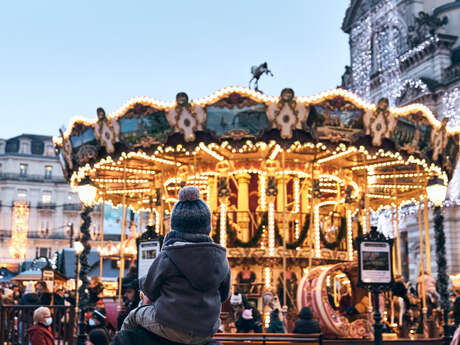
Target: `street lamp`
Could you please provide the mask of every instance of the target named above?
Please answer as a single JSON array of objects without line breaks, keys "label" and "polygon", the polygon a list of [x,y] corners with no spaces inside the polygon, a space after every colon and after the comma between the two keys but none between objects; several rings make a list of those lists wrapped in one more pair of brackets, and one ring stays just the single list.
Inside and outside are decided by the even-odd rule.
[{"label": "street lamp", "polygon": [[443,182],[440,178],[436,177],[429,180],[426,189],[429,200],[437,207],[441,206],[445,199],[447,191],[447,186],[445,186]]},{"label": "street lamp", "polygon": [[[90,176],[85,176],[78,184],[77,189],[79,197],[82,203],[82,209],[80,215],[81,219],[80,234],[80,241],[79,251],[80,251],[78,263],[80,269],[79,276],[81,280],[81,286],[78,288],[79,298],[78,308],[80,313],[79,330],[77,345],[84,345],[86,340],[84,318],[84,308],[88,302],[88,293],[89,281],[87,275],[89,271],[88,255],[90,251],[91,247],[89,243],[90,237],[89,229],[91,224],[91,218],[90,214],[93,209],[97,194],[97,188],[91,184]],[[75,248],[77,245],[75,242]]]},{"label": "street lamp", "polygon": [[91,182],[89,176],[86,176],[78,183],[77,190],[80,201],[85,205],[88,206],[92,206],[94,203],[96,198],[97,192],[97,188],[91,184]]},{"label": "street lamp", "polygon": [[447,267],[445,241],[446,242],[443,224],[443,217],[441,208],[446,196],[447,189],[442,180],[436,177],[428,181],[427,187],[426,189],[429,200],[434,204],[434,224],[435,238],[437,257],[439,290],[441,297],[441,305],[443,310],[444,332],[443,345],[450,345],[450,332],[448,320],[449,314],[448,276],[446,271]]}]

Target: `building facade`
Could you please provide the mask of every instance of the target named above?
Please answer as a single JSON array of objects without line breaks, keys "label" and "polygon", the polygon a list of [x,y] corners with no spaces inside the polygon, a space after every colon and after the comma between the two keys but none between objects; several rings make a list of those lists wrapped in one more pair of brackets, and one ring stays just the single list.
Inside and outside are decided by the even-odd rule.
[{"label": "building facade", "polygon": [[[411,103],[422,103],[429,107],[440,121],[445,118],[448,126],[460,126],[460,1],[440,0],[351,0],[343,21],[342,30],[349,35],[350,55],[350,65],[345,67],[345,72],[342,77],[342,87],[354,91],[365,99],[376,103],[382,97],[388,98],[391,105],[402,106]],[[453,274],[460,272],[460,257],[457,253],[460,243],[460,234],[457,230],[460,225],[460,210],[458,206],[460,197],[459,172],[457,168],[449,188],[448,196],[450,200],[444,210],[444,226],[446,233],[446,245],[448,265],[448,273]],[[420,254],[418,207],[412,207],[402,212],[400,226],[403,250],[407,269],[402,271],[409,280],[415,281],[419,272]],[[433,228],[430,215],[431,259],[432,272],[436,272],[435,250]]]},{"label": "building facade", "polygon": [[[64,248],[70,247],[72,240],[78,240],[80,225],[80,215],[81,205],[77,194],[73,193],[64,178],[60,164],[55,154],[51,136],[45,136],[25,134],[5,140],[0,139],[0,198],[1,202],[0,215],[0,266],[6,266],[15,269],[24,260],[19,253],[25,254],[25,259],[33,259],[39,256],[52,257],[56,251],[60,252]],[[99,237],[101,220],[101,207],[96,207],[92,215],[92,224],[90,228],[93,240],[97,241]],[[93,242],[92,246],[97,248],[97,242]]]}]

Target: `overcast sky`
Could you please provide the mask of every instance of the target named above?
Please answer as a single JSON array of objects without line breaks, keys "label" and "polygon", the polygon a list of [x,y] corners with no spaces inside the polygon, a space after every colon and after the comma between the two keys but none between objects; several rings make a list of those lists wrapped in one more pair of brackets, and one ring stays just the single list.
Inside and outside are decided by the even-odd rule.
[{"label": "overcast sky", "polygon": [[349,63],[348,38],[340,28],[349,0],[308,1],[304,0],[272,1],[265,0],[209,1],[72,1],[31,1],[3,1],[0,6],[0,114],[2,121],[0,128],[0,138],[8,138],[24,133],[56,135],[61,126],[67,126],[73,115],[96,116],[96,108],[102,106],[109,112],[116,110],[132,96],[149,96],[163,100],[173,100],[177,91],[186,91],[192,99],[206,96],[221,88],[232,85],[248,86],[251,66],[266,61],[275,77],[261,77],[260,88],[267,94],[278,95],[283,87],[292,87],[298,95],[311,95],[338,85],[345,65]]}]

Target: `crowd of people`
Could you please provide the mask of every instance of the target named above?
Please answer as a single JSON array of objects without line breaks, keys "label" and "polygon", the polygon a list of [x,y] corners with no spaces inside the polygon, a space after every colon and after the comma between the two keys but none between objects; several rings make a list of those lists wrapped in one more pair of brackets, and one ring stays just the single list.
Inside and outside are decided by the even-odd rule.
[{"label": "crowd of people", "polygon": [[[213,242],[209,236],[211,228],[211,215],[208,207],[200,197],[198,188],[185,186],[179,193],[179,200],[174,207],[171,216],[171,230],[165,237],[162,249],[150,267],[146,276],[138,280],[136,270],[133,265],[122,281],[123,303],[118,310],[116,325],[109,323],[103,297],[103,284],[96,278],[92,279],[88,291],[88,302],[84,309],[84,324],[79,327],[87,336],[86,345],[139,345],[180,343],[185,344],[211,344],[216,333],[234,330],[239,333],[259,333],[263,331],[270,333],[292,333],[312,334],[321,332],[320,324],[308,307],[303,307],[298,313],[294,325],[288,326],[277,296],[266,294],[265,313],[269,310],[270,321],[266,328],[260,311],[245,295],[236,291],[231,295],[231,276],[225,248]],[[33,323],[27,330],[29,345],[53,345],[55,341],[58,319],[61,315],[48,306],[76,306],[75,292],[60,288],[50,292],[44,281],[24,285],[18,284],[4,284],[0,290],[0,304],[36,306],[33,312]],[[230,322],[221,322],[221,304],[226,302],[231,305]],[[344,290],[339,307],[342,313],[349,313],[350,296]],[[454,317],[457,328],[460,322],[460,296],[454,302]],[[406,300],[404,289],[399,285],[400,290],[394,289],[393,294]],[[24,327],[25,319],[19,322]]]}]

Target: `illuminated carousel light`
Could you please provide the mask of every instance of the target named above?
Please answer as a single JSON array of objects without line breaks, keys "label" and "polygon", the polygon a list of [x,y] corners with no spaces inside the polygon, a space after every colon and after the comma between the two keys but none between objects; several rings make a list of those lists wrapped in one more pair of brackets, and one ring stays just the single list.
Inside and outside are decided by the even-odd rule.
[{"label": "illuminated carousel light", "polygon": [[259,186],[260,204],[261,210],[264,211],[266,210],[266,175],[264,174],[260,174],[259,177]]},{"label": "illuminated carousel light", "polygon": [[275,160],[275,159],[280,151],[282,150],[280,146],[278,145],[276,145],[269,157],[269,160]]},{"label": "illuminated carousel light", "polygon": [[271,288],[272,272],[270,267],[265,267],[264,270],[264,285],[265,289],[269,289]]},{"label": "illuminated carousel light", "polygon": [[202,142],[199,145],[200,148],[205,152],[217,160],[220,161],[224,160],[224,157],[221,155],[215,152],[210,149]]},{"label": "illuminated carousel light", "polygon": [[221,203],[220,208],[220,244],[225,247],[226,247],[226,207],[225,203]]},{"label": "illuminated carousel light", "polygon": [[319,209],[319,205],[318,205],[314,207],[314,230],[315,228],[314,237],[314,249],[316,259],[321,257],[320,240],[320,234]]},{"label": "illuminated carousel light", "polygon": [[347,220],[346,218],[347,224],[347,244],[348,254],[348,258],[351,262],[353,259],[353,240],[352,221],[352,214],[351,210],[347,210],[346,212]]},{"label": "illuminated carousel light", "polygon": [[268,238],[269,256],[273,257],[275,253],[275,219],[274,215],[275,209],[274,204],[275,203],[271,202],[268,205]]}]

